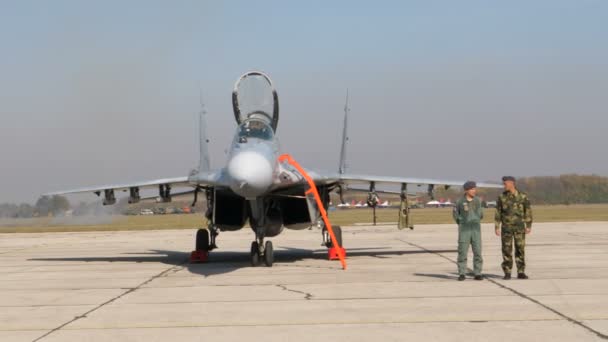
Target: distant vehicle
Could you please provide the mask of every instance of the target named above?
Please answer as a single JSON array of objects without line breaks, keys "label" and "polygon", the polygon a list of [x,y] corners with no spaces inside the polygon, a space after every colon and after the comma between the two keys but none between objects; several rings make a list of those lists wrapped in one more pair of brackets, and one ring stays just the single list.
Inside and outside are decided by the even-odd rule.
[{"label": "distant vehicle", "polygon": [[485,202],[485,207],[488,208],[496,208],[497,203],[495,202],[497,201],[489,201]]},{"label": "distant vehicle", "polygon": [[152,210],[148,209],[143,209],[140,211],[140,215],[154,215],[154,212]]},{"label": "distant vehicle", "polygon": [[434,200],[427,202],[425,205],[425,207],[430,208],[439,208],[452,207],[454,204],[448,200],[443,202],[441,201]]},{"label": "distant vehicle", "polygon": [[436,200],[434,200],[427,202],[425,205],[425,207],[435,208],[439,208],[441,205],[441,203],[440,202]]},{"label": "distant vehicle", "polygon": [[154,214],[158,215],[162,215],[166,214],[166,212],[165,208],[154,208],[153,211]]}]

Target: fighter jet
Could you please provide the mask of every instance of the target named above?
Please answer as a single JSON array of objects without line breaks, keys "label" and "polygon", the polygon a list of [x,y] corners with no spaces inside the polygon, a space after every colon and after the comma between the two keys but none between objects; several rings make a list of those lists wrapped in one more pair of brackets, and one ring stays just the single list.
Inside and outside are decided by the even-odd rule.
[{"label": "fighter jet", "polygon": [[[204,193],[206,198],[208,227],[199,229],[196,234],[193,261],[204,261],[209,252],[217,247],[216,240],[220,232],[241,230],[248,222],[255,236],[251,244],[251,263],[255,266],[263,261],[265,265],[272,266],[274,259],[272,242],[264,239],[279,235],[285,229],[305,229],[318,224],[321,228],[323,244],[329,248],[342,245],[342,235],[340,226],[333,227],[333,234],[329,234],[324,222],[320,218],[322,210],[308,191],[307,175],[313,181],[324,209],[328,209],[331,192],[336,191],[341,197],[351,184],[364,184],[369,187],[369,207],[378,204],[375,187],[379,184],[387,185],[394,184],[401,186],[402,209],[399,215],[408,215],[407,196],[409,186],[426,186],[431,195],[435,186],[460,186],[465,182],[418,178],[363,175],[348,173],[346,167],[348,100],[344,110],[344,119],[341,149],[338,170],[333,173],[323,173],[308,169],[299,169],[281,158],[276,134],[279,121],[279,102],[277,92],[270,78],[262,72],[252,71],[244,74],[236,81],[232,94],[232,106],[237,126],[225,166],[218,169],[211,169],[208,148],[209,142],[206,132],[205,111],[201,111],[200,126],[200,161],[198,167],[186,176],[137,182],[129,184],[114,184],[50,193],[46,195],[90,192],[102,197],[103,205],[113,205],[116,201],[115,191],[129,192],[129,204],[141,201],[140,189],[158,189],[160,201],[171,202],[171,189],[175,187],[191,187],[195,203],[199,193]],[[502,188],[501,184],[477,183],[481,187]]]}]

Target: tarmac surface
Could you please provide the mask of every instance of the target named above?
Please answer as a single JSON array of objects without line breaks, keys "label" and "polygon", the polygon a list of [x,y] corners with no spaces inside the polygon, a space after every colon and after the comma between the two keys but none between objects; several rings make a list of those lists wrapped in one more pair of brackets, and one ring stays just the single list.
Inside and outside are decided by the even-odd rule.
[{"label": "tarmac surface", "polygon": [[342,228],[348,255],[348,269],[344,272],[337,261],[328,261],[319,230],[287,231],[273,239],[276,260],[273,267],[250,267],[249,246],[254,234],[249,230],[221,233],[218,240],[219,250],[213,252],[207,264],[189,264],[187,260],[194,241],[195,230],[70,233],[0,234],[0,341],[228,341],[260,339],[264,341],[403,341],[413,339],[428,341],[537,341],[541,339],[556,341],[604,341],[608,332],[608,223],[537,223],[527,241],[528,280],[502,280],[499,240],[489,225],[483,225],[484,281],[456,281],[456,228],[452,225],[420,225],[413,231],[401,231],[389,226],[355,226]]}]

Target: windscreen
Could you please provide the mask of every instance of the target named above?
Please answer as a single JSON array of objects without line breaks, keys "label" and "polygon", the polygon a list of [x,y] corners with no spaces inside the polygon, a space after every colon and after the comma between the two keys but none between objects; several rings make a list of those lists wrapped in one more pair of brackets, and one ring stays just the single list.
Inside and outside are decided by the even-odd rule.
[{"label": "windscreen", "polygon": [[249,119],[239,126],[238,135],[239,141],[246,142],[248,138],[254,138],[264,140],[272,140],[274,135],[271,127],[263,121],[255,119]]}]

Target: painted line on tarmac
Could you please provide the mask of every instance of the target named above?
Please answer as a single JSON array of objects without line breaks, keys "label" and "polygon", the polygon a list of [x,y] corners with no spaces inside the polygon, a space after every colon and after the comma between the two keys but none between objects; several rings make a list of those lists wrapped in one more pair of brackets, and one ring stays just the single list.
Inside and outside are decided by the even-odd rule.
[{"label": "painted line on tarmac", "polygon": [[184,259],[180,264],[170,267],[146,280],[135,287],[127,289],[127,290],[119,295],[114,297],[107,301],[86,312],[81,315],[75,317],[71,320],[51,330],[39,337],[33,340],[32,342],[37,342],[53,333],[58,331],[70,324],[78,320],[85,318],[90,314],[107,305],[127,295],[136,291],[154,280],[164,276],[170,273],[178,271],[188,262],[188,259]]},{"label": "painted line on tarmac", "polygon": [[[532,302],[553,313],[574,324],[579,326],[603,339],[608,340],[608,335],[604,334],[573,318],[533,298],[523,293],[487,277],[483,277],[488,281],[522,298]],[[426,248],[411,242],[406,241],[402,239],[396,239],[413,247],[415,247],[436,255],[444,259],[449,261],[454,264],[457,264],[456,260],[454,260],[438,252],[427,249]]]}]

